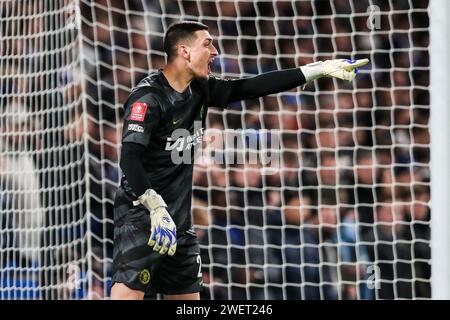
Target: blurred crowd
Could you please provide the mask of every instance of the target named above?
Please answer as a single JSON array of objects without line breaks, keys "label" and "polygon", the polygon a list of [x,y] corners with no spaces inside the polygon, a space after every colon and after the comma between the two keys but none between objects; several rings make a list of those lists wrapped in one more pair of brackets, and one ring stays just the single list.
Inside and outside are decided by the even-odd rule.
[{"label": "blurred crowd", "polygon": [[[16,5],[3,3],[1,61],[5,73],[1,79],[0,212],[0,298],[108,298],[113,231],[113,198],[121,176],[118,164],[124,103],[131,88],[150,72],[163,67],[166,60],[161,46],[164,32],[170,23],[182,19],[198,20],[208,25],[219,53],[212,70],[218,76],[232,78],[303,65],[314,61],[335,58],[370,58],[370,63],[351,84],[324,78],[297,90],[232,104],[227,110],[209,109],[206,134],[229,129],[260,133],[267,129],[279,132],[281,147],[279,169],[266,175],[261,164],[217,163],[206,157],[196,163],[194,174],[193,218],[201,245],[205,289],[201,297],[205,299],[361,299],[430,298],[429,119],[428,1],[251,1],[221,1],[81,0],[80,12],[67,1],[60,5],[41,0],[44,5]],[[68,267],[76,265],[81,290],[70,289]],[[91,268],[90,292],[84,291]],[[8,15],[22,16],[14,23]]]}]

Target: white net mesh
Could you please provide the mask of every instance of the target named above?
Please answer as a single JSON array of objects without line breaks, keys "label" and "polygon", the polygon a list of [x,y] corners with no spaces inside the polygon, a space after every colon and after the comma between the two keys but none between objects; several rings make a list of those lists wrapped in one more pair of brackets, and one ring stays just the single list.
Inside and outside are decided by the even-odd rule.
[{"label": "white net mesh", "polygon": [[67,23],[75,8],[73,1],[1,1],[0,6],[0,62],[2,73],[0,83],[1,92],[0,117],[1,121],[0,164],[0,299],[19,299],[68,297],[67,278],[72,275],[66,272],[74,269],[81,276],[79,285],[86,287],[85,275],[86,271],[86,218],[84,202],[85,184],[83,177],[83,143],[80,139],[82,132],[80,113],[80,82],[77,78],[79,67],[77,32],[73,24]]},{"label": "white net mesh", "polygon": [[209,109],[206,135],[216,131],[277,129],[281,134],[281,164],[278,173],[265,175],[257,165],[198,163],[194,175],[193,215],[201,245],[205,288],[201,298],[222,299],[362,299],[430,298],[428,85],[428,1],[153,1],[141,0],[61,1],[39,0],[30,4],[25,1],[3,1],[0,5],[2,88],[1,138],[1,277],[0,298],[104,298],[109,296],[112,250],[113,200],[120,176],[118,160],[123,112],[121,108],[131,88],[148,73],[165,65],[162,38],[169,24],[180,19],[193,19],[207,24],[219,51],[212,72],[224,77],[250,76],[266,71],[300,66],[313,61],[334,58],[369,58],[371,62],[351,84],[325,78],[299,89],[230,105],[225,112]]}]

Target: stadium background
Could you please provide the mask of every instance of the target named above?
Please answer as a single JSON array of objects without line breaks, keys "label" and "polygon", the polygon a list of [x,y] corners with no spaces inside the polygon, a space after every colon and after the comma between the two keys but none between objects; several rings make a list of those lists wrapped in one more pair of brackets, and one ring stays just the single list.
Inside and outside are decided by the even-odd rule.
[{"label": "stadium background", "polygon": [[[120,177],[118,162],[123,103],[132,87],[150,71],[163,67],[162,37],[168,24],[181,18],[198,20],[208,25],[220,54],[212,67],[215,74],[229,77],[248,76],[271,70],[300,66],[313,61],[334,58],[368,58],[372,61],[351,84],[325,78],[298,90],[233,104],[225,112],[209,109],[208,129],[276,129],[282,132],[281,168],[277,174],[264,176],[256,166],[199,163],[194,174],[193,215],[201,245],[205,288],[202,299],[355,299],[430,298],[429,131],[429,73],[427,1],[148,1],[144,0],[58,1],[41,0],[29,5],[22,1],[1,3],[1,63],[4,74],[1,79],[1,135],[0,174],[1,210],[0,248],[1,252],[0,298],[19,299],[39,298],[54,299],[106,298],[109,294],[112,249],[113,199]],[[379,9],[373,29],[367,24],[372,6]],[[377,289],[367,285],[375,273]]]}]

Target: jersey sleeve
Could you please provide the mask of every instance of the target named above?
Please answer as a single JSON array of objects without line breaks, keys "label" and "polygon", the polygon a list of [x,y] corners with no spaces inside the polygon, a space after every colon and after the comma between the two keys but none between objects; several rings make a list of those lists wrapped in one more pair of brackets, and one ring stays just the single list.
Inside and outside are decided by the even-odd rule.
[{"label": "jersey sleeve", "polygon": [[230,80],[218,79],[212,76],[208,78],[208,83],[210,102],[210,106],[226,108],[228,104],[233,102],[260,97],[289,90],[306,83],[305,78],[300,68],[293,68],[289,69],[266,72],[253,77]]},{"label": "jersey sleeve", "polygon": [[208,80],[209,100],[209,106],[213,107],[226,108],[229,103],[231,93],[232,89],[232,80],[222,79],[210,76]]},{"label": "jersey sleeve", "polygon": [[146,147],[149,144],[152,130],[159,124],[161,114],[159,104],[155,98],[154,98],[152,93],[144,93],[130,98],[125,106],[124,124],[123,128],[122,143],[130,142],[142,145]]}]

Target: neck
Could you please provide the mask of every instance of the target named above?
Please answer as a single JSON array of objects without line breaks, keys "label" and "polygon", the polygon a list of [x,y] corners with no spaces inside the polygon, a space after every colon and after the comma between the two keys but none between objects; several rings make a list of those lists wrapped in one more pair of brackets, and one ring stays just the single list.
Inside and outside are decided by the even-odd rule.
[{"label": "neck", "polygon": [[173,89],[179,92],[184,92],[194,78],[192,74],[187,71],[186,69],[181,66],[177,65],[177,62],[171,62],[166,65],[162,71],[170,85]]}]

